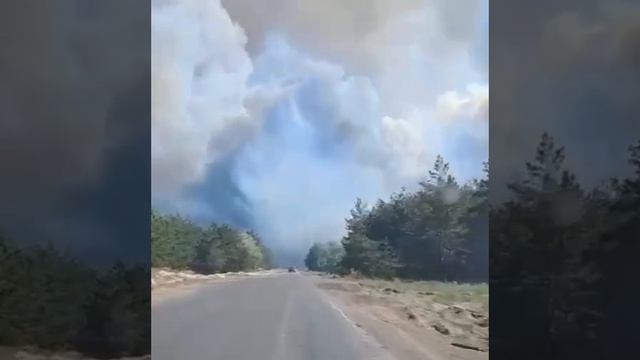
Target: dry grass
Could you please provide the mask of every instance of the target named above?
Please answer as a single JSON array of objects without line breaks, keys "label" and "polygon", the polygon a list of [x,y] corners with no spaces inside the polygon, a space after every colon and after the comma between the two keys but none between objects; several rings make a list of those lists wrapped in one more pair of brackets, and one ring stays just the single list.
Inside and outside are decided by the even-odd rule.
[{"label": "dry grass", "polygon": [[421,281],[391,280],[363,279],[361,278],[356,281],[362,286],[378,290],[385,291],[391,293],[395,293],[395,290],[402,293],[408,293],[423,297],[429,301],[439,303],[445,305],[453,305],[461,303],[468,303],[479,304],[481,311],[488,311],[489,301],[489,293],[488,284],[484,283],[473,284],[465,283],[449,283],[434,281]]},{"label": "dry grass", "polygon": [[369,309],[372,314],[386,322],[394,324],[411,333],[414,329],[418,340],[427,334],[421,331],[432,331],[448,339],[450,344],[458,348],[488,350],[489,313],[489,295],[488,284],[449,283],[434,281],[383,280],[363,278],[355,276],[342,277],[328,277],[319,286],[330,291],[342,293],[361,309]]}]

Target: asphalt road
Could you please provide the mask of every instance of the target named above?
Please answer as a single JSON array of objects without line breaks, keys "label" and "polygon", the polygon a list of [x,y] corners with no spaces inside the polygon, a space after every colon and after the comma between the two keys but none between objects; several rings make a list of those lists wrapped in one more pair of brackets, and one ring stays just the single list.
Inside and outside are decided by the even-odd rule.
[{"label": "asphalt road", "polygon": [[152,359],[157,360],[365,360],[391,360],[386,352],[371,338],[347,319],[313,284],[311,279],[299,273],[284,273],[269,277],[244,279],[203,285],[197,291],[163,301],[152,308]]}]

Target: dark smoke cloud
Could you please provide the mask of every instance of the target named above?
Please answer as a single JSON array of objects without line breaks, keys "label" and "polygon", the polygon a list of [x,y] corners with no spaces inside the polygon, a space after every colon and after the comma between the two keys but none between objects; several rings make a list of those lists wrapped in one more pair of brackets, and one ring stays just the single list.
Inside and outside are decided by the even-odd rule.
[{"label": "dark smoke cloud", "polygon": [[0,31],[4,48],[0,56],[0,73],[3,79],[0,85],[0,199],[0,232],[13,241],[26,245],[50,242],[94,263],[107,263],[115,259],[140,261],[148,259],[150,180],[150,6],[148,2],[110,1],[64,1],[48,2],[15,0],[3,2],[0,12]]},{"label": "dark smoke cloud", "polygon": [[636,100],[640,89],[640,23],[636,21],[640,15],[640,3],[632,1],[558,1],[528,2],[504,0],[491,1],[490,42],[490,94],[492,106],[490,116],[490,150],[492,193],[498,195],[505,182],[517,176],[517,172],[524,169],[524,162],[533,158],[536,145],[543,131],[547,131],[555,137],[557,143],[566,147],[568,164],[576,173],[582,183],[588,186],[594,185],[611,176],[624,176],[628,171],[626,147],[640,138],[640,103]]},{"label": "dark smoke cloud", "polygon": [[220,222],[226,223],[240,228],[249,229],[253,226],[251,212],[251,202],[239,187],[235,178],[235,167],[237,160],[234,152],[207,169],[206,180],[202,183],[189,189],[189,196],[205,203],[209,204],[209,210],[212,214],[205,214],[205,216],[196,217],[195,220],[203,223],[210,222],[214,219]]}]

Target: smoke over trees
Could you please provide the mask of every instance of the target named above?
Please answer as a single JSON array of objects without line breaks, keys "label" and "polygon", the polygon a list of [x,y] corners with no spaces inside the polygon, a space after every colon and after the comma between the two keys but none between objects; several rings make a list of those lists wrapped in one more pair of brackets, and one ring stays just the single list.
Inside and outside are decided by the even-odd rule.
[{"label": "smoke over trees", "polygon": [[[639,271],[634,255],[640,250],[637,235],[640,231],[640,142],[629,147],[629,161],[634,174],[626,179],[612,178],[595,187],[584,188],[565,163],[565,149],[555,144],[553,137],[544,133],[531,161],[525,164],[525,177],[509,184],[510,197],[502,203],[489,205],[487,178],[460,185],[449,171],[448,164],[439,157],[418,191],[411,193],[404,191],[394,194],[386,201],[380,200],[371,208],[358,199],[346,222],[347,234],[341,241],[344,252],[336,272],[347,273],[354,271],[366,276],[387,278],[394,277],[448,281],[489,281],[487,262],[491,263],[492,355],[502,358],[518,358],[522,349],[528,349],[531,358],[549,358],[556,353],[561,357],[608,358],[612,353],[621,356],[632,344],[638,325],[628,313],[640,299],[639,292],[624,279]],[[321,270],[326,253],[320,245],[314,245],[307,256],[308,267]],[[615,339],[606,336],[616,333]]]},{"label": "smoke over trees", "polygon": [[[371,209],[361,199],[357,199],[350,218],[346,219],[347,234],[341,241],[344,253],[337,267],[342,272],[356,271],[366,276],[390,278],[396,276],[407,278],[453,281],[488,281],[488,221],[487,178],[475,180],[461,186],[449,171],[449,164],[441,157],[437,157],[432,169],[417,191],[412,193],[403,190],[392,195],[388,201],[379,200]],[[309,252],[308,259],[323,255],[322,246],[314,245]]]},{"label": "smoke over trees", "polygon": [[152,230],[151,242],[152,266],[157,267],[168,267],[178,269],[190,269],[206,273],[251,270],[271,267],[272,256],[256,232],[239,230],[226,225],[211,224],[208,228],[204,228],[179,215],[163,215],[153,211],[151,224]]},{"label": "smoke over trees", "polygon": [[[531,161],[524,164],[525,177],[508,185],[511,196],[502,203],[489,205],[487,177],[461,186],[450,173],[446,162],[439,158],[418,191],[393,194],[388,201],[379,200],[372,208],[358,199],[346,222],[347,234],[341,241],[344,253],[335,272],[346,274],[354,271],[365,276],[387,278],[396,277],[445,281],[489,281],[487,263],[491,263],[492,354],[501,358],[517,358],[525,348],[532,358],[549,358],[556,353],[561,357],[608,358],[611,354],[622,355],[632,344],[638,325],[628,313],[640,299],[636,288],[628,286],[628,276],[639,271],[634,255],[640,250],[637,235],[640,231],[640,142],[629,147],[629,162],[635,174],[625,179],[612,178],[595,187],[584,188],[565,163],[565,149],[556,145],[553,137],[544,133]],[[307,257],[309,268],[326,271],[321,267],[327,253],[319,245],[313,245]],[[606,334],[616,334],[614,339]]]}]

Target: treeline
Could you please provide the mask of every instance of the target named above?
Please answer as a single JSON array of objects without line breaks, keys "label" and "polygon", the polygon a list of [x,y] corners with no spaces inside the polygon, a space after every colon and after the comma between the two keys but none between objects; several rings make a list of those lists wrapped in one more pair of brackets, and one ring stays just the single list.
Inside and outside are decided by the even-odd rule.
[{"label": "treeline", "polygon": [[310,249],[304,261],[307,268],[312,271],[319,271],[333,273],[339,273],[341,270],[340,266],[342,258],[344,257],[344,250],[340,243],[334,242],[327,243],[314,243]]},{"label": "treeline", "polygon": [[52,247],[35,247],[27,249],[20,249],[0,236],[0,344],[7,346],[20,346],[27,345],[50,349],[72,349],[95,356],[108,356],[141,355],[150,353],[150,273],[148,268],[141,266],[125,266],[118,263],[107,272],[98,272],[57,251]]},{"label": "treeline", "polygon": [[151,227],[151,258],[153,267],[167,267],[177,269],[188,269],[203,273],[226,272],[254,270],[260,268],[266,269],[272,267],[272,256],[269,250],[255,232],[235,229],[227,225],[212,224],[208,227],[204,228],[179,215],[163,215],[153,211]]},{"label": "treeline", "polygon": [[[403,191],[392,195],[388,201],[379,200],[371,209],[359,198],[346,223],[347,234],[341,241],[341,258],[333,270],[340,273],[358,272],[366,276],[387,278],[396,277],[450,281],[488,281],[488,190],[487,177],[460,185],[449,171],[449,166],[440,155],[425,180],[419,183],[419,189],[414,192]],[[306,258],[312,260],[307,266],[334,260],[327,257],[327,251],[320,251],[317,244],[313,246]],[[335,243],[324,246],[335,249]],[[313,260],[316,256],[320,254],[321,260]],[[485,175],[489,166],[485,165]]]},{"label": "treeline", "polygon": [[552,137],[544,133],[533,160],[526,164],[526,176],[519,181],[509,184],[511,199],[492,209],[490,216],[491,260],[491,313],[492,318],[491,351],[496,358],[557,359],[571,358],[590,359],[625,358],[630,350],[637,353],[638,325],[636,312],[640,297],[635,278],[640,271],[637,255],[640,251],[640,142],[630,147],[629,163],[636,172],[628,179],[611,179],[592,189],[583,188],[572,173],[566,168],[564,148],[556,146]]}]

